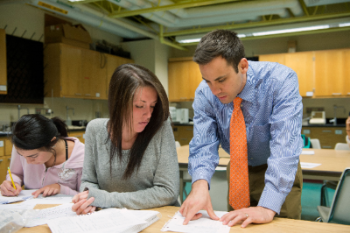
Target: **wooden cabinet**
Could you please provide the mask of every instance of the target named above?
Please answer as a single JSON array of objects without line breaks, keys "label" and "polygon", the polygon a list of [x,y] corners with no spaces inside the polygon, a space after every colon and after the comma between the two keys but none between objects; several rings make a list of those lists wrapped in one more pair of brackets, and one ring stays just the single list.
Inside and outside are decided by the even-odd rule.
[{"label": "wooden cabinet", "polygon": [[321,97],[332,96],[337,97],[345,95],[345,93],[343,93],[344,87],[343,88],[345,77],[344,79],[345,71],[344,62],[344,57],[345,53],[344,50],[330,50],[326,51],[315,51],[315,70],[316,82],[315,84],[316,88],[315,95]]},{"label": "wooden cabinet", "polygon": [[198,65],[190,59],[186,58],[187,59],[181,60],[170,61],[168,64],[168,83],[169,101],[176,102],[193,100],[195,95],[195,91],[199,84],[202,80],[202,76],[199,69]]},{"label": "wooden cabinet", "polygon": [[84,137],[85,131],[72,131],[74,132],[70,132],[68,136],[71,137],[75,137],[79,139],[82,143],[85,143],[85,139]]},{"label": "wooden cabinet", "polygon": [[7,94],[7,71],[6,52],[6,34],[4,29],[0,29],[0,94]]},{"label": "wooden cabinet", "polygon": [[109,84],[112,76],[117,67],[123,64],[132,63],[134,63],[134,61],[130,59],[120,57],[107,54],[103,54],[106,56],[106,76],[107,74],[106,83],[107,90],[106,94],[108,95]]},{"label": "wooden cabinet", "polygon": [[125,60],[131,61],[130,59],[126,59],[111,55],[109,55],[98,52],[61,43],[56,43],[52,44],[47,44],[44,53],[44,62],[45,66],[44,70],[45,88],[45,97],[64,97],[73,98],[96,99],[107,99],[107,92],[110,69],[107,64],[109,64],[108,59],[112,61],[113,60],[117,60],[125,63]]},{"label": "wooden cabinet", "polygon": [[336,50],[315,51],[292,53],[277,54],[263,55],[259,56],[259,61],[266,61],[277,62],[293,69],[297,73],[299,82],[299,90],[302,97],[350,97],[350,68],[349,70],[350,62],[350,49],[338,49]]},{"label": "wooden cabinet", "polygon": [[314,52],[302,52],[298,53],[293,53],[285,54],[285,65],[290,68],[294,70],[297,74],[299,83],[299,91],[301,96],[304,97],[309,97],[313,96],[314,88],[314,76],[315,78],[314,69]]},{"label": "wooden cabinet", "polygon": [[336,144],[336,143],[340,142],[341,143],[345,143],[345,140],[346,132],[344,127],[307,127],[303,126],[302,128],[302,132],[301,133],[308,137],[312,138],[310,139],[316,138],[320,140],[321,148],[324,149],[334,149]]},{"label": "wooden cabinet", "polygon": [[0,181],[2,184],[2,181],[6,179],[7,169],[10,165],[11,158],[12,146],[11,140],[7,137],[0,137]]},{"label": "wooden cabinet", "polygon": [[189,144],[193,137],[193,126],[187,126],[175,125],[177,126],[173,126],[173,131],[175,139],[175,141],[178,141],[182,147],[184,145],[189,145]]},{"label": "wooden cabinet", "polygon": [[280,54],[274,54],[260,55],[259,57],[259,61],[278,62],[277,63],[284,65],[285,65],[285,54],[283,53]]}]

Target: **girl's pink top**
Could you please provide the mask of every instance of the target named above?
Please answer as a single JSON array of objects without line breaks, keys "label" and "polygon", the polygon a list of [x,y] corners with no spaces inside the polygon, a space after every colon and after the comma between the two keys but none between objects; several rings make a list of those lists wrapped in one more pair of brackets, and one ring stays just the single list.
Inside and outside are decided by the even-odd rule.
[{"label": "girl's pink top", "polygon": [[[72,137],[68,137],[64,139],[74,140],[75,144],[70,157],[64,163],[51,167],[46,167],[45,164],[28,164],[23,156],[19,155],[16,150],[14,146],[13,146],[11,158],[10,168],[14,182],[18,183],[22,186],[24,184],[26,189],[39,189],[47,185],[58,183],[61,187],[60,190],[60,194],[73,195],[78,194],[81,182],[82,171],[84,158],[84,144],[79,141],[79,139]],[[6,179],[11,181],[9,174],[7,174]]]}]

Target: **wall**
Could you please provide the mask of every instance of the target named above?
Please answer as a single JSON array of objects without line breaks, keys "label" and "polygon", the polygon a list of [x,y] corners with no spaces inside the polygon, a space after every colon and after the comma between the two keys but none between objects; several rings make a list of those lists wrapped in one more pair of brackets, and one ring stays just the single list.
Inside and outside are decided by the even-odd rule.
[{"label": "wall", "polygon": [[146,40],[135,41],[129,42],[123,42],[122,47],[123,49],[130,52],[131,56],[135,63],[143,66],[147,68],[155,74],[159,79],[168,94],[168,75],[167,71],[168,59],[168,50],[169,50],[168,46],[161,44],[158,40],[148,39]]},{"label": "wall", "polygon": [[[350,48],[350,31],[345,31],[343,32],[339,32],[316,34],[311,35],[295,36],[277,38],[253,40],[248,40],[242,41],[244,45],[246,54],[247,57],[256,56],[260,54],[287,53],[287,42],[291,40],[297,41],[296,52],[307,51],[324,50],[333,49]],[[327,98],[325,99],[303,99],[304,109],[304,117],[306,117],[306,107],[322,107],[325,109],[327,118],[333,118],[333,105],[344,106],[346,110],[340,109],[337,110],[337,118],[347,118],[350,108],[350,98]],[[185,47],[189,50],[185,51],[179,50],[172,48],[169,51],[169,58],[182,57],[192,57],[197,46]],[[193,111],[191,107],[192,102],[183,102],[174,104],[179,108],[190,108],[189,117],[193,117]]]},{"label": "wall", "polygon": [[[0,4],[0,28],[5,28],[7,34],[34,40],[44,42],[44,19],[45,11],[21,3],[19,4]],[[69,113],[71,120],[91,120],[95,118],[95,112],[100,111],[100,117],[108,117],[108,109],[106,100],[87,100],[63,98],[44,98],[44,105],[36,104],[21,104],[21,108],[29,108],[29,113],[35,113],[35,108],[48,108],[52,109],[54,113],[46,116],[50,117],[57,116],[65,120],[66,118],[66,105],[75,109],[74,116],[71,111]],[[0,126],[18,120],[18,111],[17,104],[0,104]],[[100,40],[105,40],[112,44],[119,45],[123,38],[92,27],[84,25],[91,35],[93,42]],[[21,109],[20,115],[27,114],[27,109]],[[73,23],[73,24],[78,23],[68,19],[62,18]]]}]

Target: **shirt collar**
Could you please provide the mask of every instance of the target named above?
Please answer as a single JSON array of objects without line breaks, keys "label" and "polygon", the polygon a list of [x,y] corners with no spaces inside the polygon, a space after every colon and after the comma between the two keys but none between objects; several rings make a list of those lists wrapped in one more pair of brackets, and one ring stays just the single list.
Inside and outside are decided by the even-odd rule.
[{"label": "shirt collar", "polygon": [[255,100],[255,94],[256,90],[255,87],[258,81],[258,80],[255,76],[250,63],[249,61],[249,65],[247,73],[247,78],[246,83],[243,89],[237,96],[241,98],[246,101],[250,102],[254,102]]}]

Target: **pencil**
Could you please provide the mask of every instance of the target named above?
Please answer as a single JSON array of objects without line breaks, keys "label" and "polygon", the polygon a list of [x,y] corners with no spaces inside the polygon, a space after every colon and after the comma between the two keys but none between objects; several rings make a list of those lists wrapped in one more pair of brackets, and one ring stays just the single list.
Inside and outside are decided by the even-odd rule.
[{"label": "pencil", "polygon": [[13,180],[11,172],[9,166],[8,168],[9,176],[10,176],[14,189],[17,190],[17,189]]}]

